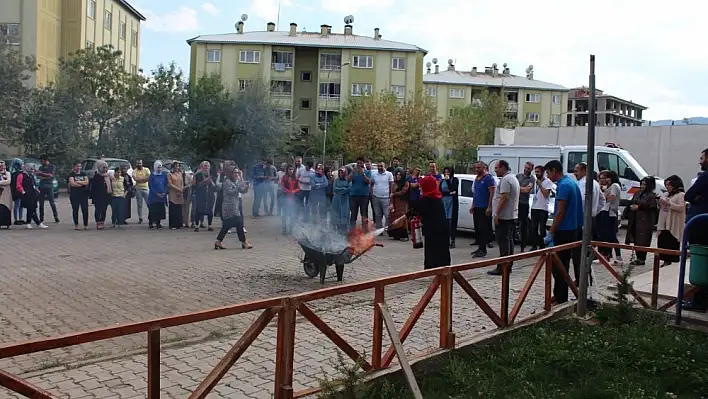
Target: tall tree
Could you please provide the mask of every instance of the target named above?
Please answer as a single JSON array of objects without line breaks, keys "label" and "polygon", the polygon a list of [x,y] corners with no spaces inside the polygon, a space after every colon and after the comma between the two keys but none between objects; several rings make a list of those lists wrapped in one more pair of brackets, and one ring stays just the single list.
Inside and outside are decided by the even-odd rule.
[{"label": "tall tree", "polygon": [[344,137],[344,147],[349,158],[361,155],[366,155],[382,160],[388,160],[397,155],[405,148],[405,127],[395,95],[388,93],[381,93],[371,96],[367,96],[352,100],[345,107],[342,114]]},{"label": "tall tree", "polygon": [[424,95],[423,91],[417,91],[413,96],[400,106],[399,111],[403,126],[403,132],[404,136],[401,150],[398,156],[406,162],[409,162],[422,154],[428,155],[433,149],[434,140],[439,136],[439,122],[437,104],[433,101],[431,97]]},{"label": "tall tree", "polygon": [[23,112],[32,90],[28,85],[33,72],[37,70],[35,58],[31,56],[23,56],[17,47],[7,45],[8,38],[0,35],[0,99],[0,138],[13,143],[16,135],[22,130]]}]

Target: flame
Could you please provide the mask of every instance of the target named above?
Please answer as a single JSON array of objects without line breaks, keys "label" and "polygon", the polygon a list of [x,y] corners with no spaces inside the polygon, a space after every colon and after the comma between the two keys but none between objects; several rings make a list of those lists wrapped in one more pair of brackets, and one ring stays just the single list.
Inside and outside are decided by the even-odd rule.
[{"label": "flame", "polygon": [[349,230],[347,235],[347,239],[349,247],[348,250],[353,255],[359,255],[371,249],[375,244],[375,238],[374,233],[375,227],[373,222],[369,220],[365,220],[363,226],[358,225]]}]

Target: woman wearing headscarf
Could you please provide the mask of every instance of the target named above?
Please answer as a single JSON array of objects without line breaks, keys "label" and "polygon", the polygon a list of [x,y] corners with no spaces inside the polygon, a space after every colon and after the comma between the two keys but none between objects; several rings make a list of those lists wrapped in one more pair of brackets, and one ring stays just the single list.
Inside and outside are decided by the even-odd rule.
[{"label": "woman wearing headscarf", "polygon": [[149,178],[148,183],[149,190],[148,201],[149,215],[148,213],[149,229],[155,228],[160,229],[163,227],[161,223],[166,217],[166,212],[168,189],[168,180],[163,168],[163,165],[161,161],[155,161],[152,172]]},{"label": "woman wearing headscarf", "polygon": [[207,216],[208,226],[208,231],[213,231],[212,224],[213,220],[217,186],[216,185],[216,179],[211,177],[211,165],[209,161],[203,161],[200,165],[199,171],[193,176],[192,187],[194,192],[193,203],[195,211],[195,232],[199,232],[199,228],[205,228],[204,221],[204,217]]},{"label": "woman wearing headscarf", "polygon": [[17,176],[16,189],[21,197],[21,203],[23,208],[26,209],[26,222],[25,222],[27,229],[31,229],[32,227],[31,223],[34,222],[39,228],[46,229],[47,227],[44,223],[40,221],[37,214],[38,198],[39,197],[38,190],[35,184],[34,174],[35,170],[33,164],[25,164],[23,167],[23,172]]},{"label": "woman wearing headscarf", "polygon": [[0,228],[3,227],[9,228],[11,224],[11,210],[13,206],[12,191],[10,186],[11,182],[11,175],[7,169],[4,161],[0,159]]},{"label": "woman wearing headscarf", "polygon": [[114,169],[114,173],[111,177],[111,193],[112,197],[111,200],[112,228],[123,228],[125,222],[126,202],[125,179],[120,168],[118,167]]},{"label": "woman wearing headscarf", "polygon": [[[659,199],[659,214],[657,226],[658,235],[657,244],[659,248],[679,251],[682,240],[686,217],[686,203],[684,197],[684,186],[681,178],[676,175],[673,175],[665,179],[665,185],[667,192],[663,193]],[[680,260],[678,255],[670,255],[660,254],[659,256],[663,267]]]},{"label": "woman wearing headscarf", "polygon": [[112,183],[107,162],[100,160],[96,164],[97,170],[90,183],[90,190],[92,201],[94,205],[94,216],[97,229],[101,231],[104,227],[106,217],[107,209],[112,199]]},{"label": "woman wearing headscarf", "polygon": [[333,191],[331,219],[332,225],[339,233],[344,234],[347,232],[349,224],[350,212],[349,194],[350,194],[351,183],[347,178],[347,169],[343,167],[338,170],[338,174],[337,178],[333,180],[332,187],[332,191]]},{"label": "woman wearing headscarf", "polygon": [[419,180],[422,195],[420,199],[414,203],[413,207],[421,218],[422,224],[422,234],[424,238],[424,269],[439,267],[451,265],[451,260],[449,246],[449,224],[445,216],[445,210],[442,198],[442,194],[439,190],[439,182],[434,176],[426,176]]},{"label": "woman wearing headscarf", "polygon": [[248,191],[248,184],[240,179],[240,172],[234,164],[225,167],[224,179],[221,187],[222,199],[220,212],[222,219],[222,226],[218,234],[214,247],[215,250],[226,249],[223,245],[223,241],[230,229],[235,228],[240,242],[243,249],[251,249],[252,247],[246,240],[244,228],[244,222],[241,204],[242,195]]},{"label": "woman wearing headscarf", "polygon": [[128,164],[121,164],[120,166],[121,174],[124,180],[124,187],[126,202],[124,210],[124,224],[127,224],[127,220],[132,217],[132,209],[131,200],[136,196],[135,182],[133,178],[128,173]]},{"label": "woman wearing headscarf", "polygon": [[169,228],[173,230],[176,229],[181,229],[183,226],[182,213],[182,207],[184,203],[184,184],[183,175],[180,162],[174,161],[172,163],[172,169],[168,176],[168,184],[169,188],[168,192],[169,210]]},{"label": "woman wearing headscarf", "polygon": [[442,198],[445,210],[445,215],[450,227],[449,232],[450,239],[449,246],[451,248],[455,248],[455,241],[458,219],[459,204],[458,201],[458,193],[459,181],[454,175],[454,169],[451,167],[445,167],[443,171],[443,178],[440,182],[439,188],[442,194]]},{"label": "woman wearing headscarf", "polygon": [[18,176],[22,174],[24,163],[22,159],[14,158],[10,169],[11,179],[11,192],[13,203],[12,209],[14,222],[13,224],[18,225],[23,225],[26,223],[23,219],[23,210],[21,202],[21,197],[19,193],[16,188],[16,184]]},{"label": "woman wearing headscarf", "polygon": [[[409,200],[408,193],[410,184],[407,180],[405,170],[399,167],[393,170],[394,177],[393,188],[391,195],[391,202],[389,206],[390,210],[388,218],[389,223],[397,220],[401,217],[406,215],[408,211]],[[408,234],[407,223],[403,223],[398,227],[393,225],[389,227],[388,235],[395,240],[408,241]]]},{"label": "woman wearing headscarf", "polygon": [[291,164],[286,167],[286,172],[281,180],[281,184],[283,195],[283,207],[284,205],[282,216],[282,234],[286,235],[292,232],[293,223],[297,220],[297,203],[299,192],[299,181],[297,177],[295,169]]},{"label": "woman wearing headscarf", "polygon": [[[656,187],[655,177],[651,176],[647,176],[640,181],[640,190],[635,193],[631,201],[627,238],[637,246],[650,247],[652,241],[655,218],[658,206],[657,196],[654,191]],[[647,253],[641,251],[636,253],[636,259],[630,263],[635,266],[640,266],[645,264]]]}]

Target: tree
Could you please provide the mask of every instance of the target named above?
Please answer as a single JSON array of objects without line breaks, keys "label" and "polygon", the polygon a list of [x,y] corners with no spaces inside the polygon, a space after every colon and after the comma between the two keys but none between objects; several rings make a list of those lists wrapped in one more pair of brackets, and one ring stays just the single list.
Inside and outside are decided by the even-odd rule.
[{"label": "tree", "polygon": [[510,124],[505,115],[507,105],[505,100],[496,93],[490,93],[485,90],[480,95],[478,103],[464,107],[455,108],[451,116],[441,124],[441,131],[444,136],[448,137],[449,143],[453,151],[453,157],[460,159],[469,159],[476,150],[477,146],[483,144],[492,144],[494,139],[494,130],[499,127],[505,127]]},{"label": "tree", "polygon": [[424,95],[422,91],[417,91],[413,97],[400,106],[399,111],[400,116],[403,126],[403,146],[397,155],[406,162],[409,162],[422,154],[429,155],[433,148],[434,140],[439,136],[439,122],[437,104],[429,97]]},{"label": "tree", "polygon": [[93,124],[95,129],[95,139],[98,153],[102,153],[112,149],[110,143],[114,137],[110,137],[113,127],[118,125],[126,112],[132,98],[131,90],[136,82],[134,77],[125,70],[122,59],[122,53],[109,45],[79,50],[68,58],[61,60],[60,67],[59,84],[73,91],[81,96],[80,102],[85,118]]},{"label": "tree", "polygon": [[4,139],[14,143],[17,135],[22,129],[23,113],[31,92],[28,84],[33,72],[37,70],[35,58],[30,56],[23,56],[17,48],[7,45],[5,36],[0,36],[0,98],[3,98],[0,102],[0,139]]},{"label": "tree", "polygon": [[342,113],[344,136],[344,147],[348,158],[364,155],[377,159],[388,160],[397,155],[405,148],[405,136],[404,132],[405,126],[401,117],[395,96],[388,93],[381,93],[376,95],[362,97],[352,100],[345,107]]}]

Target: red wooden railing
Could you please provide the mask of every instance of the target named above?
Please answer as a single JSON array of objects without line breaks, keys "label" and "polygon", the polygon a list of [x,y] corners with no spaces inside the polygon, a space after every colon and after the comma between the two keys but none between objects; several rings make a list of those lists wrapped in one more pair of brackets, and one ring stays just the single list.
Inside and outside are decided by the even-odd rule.
[{"label": "red wooden railing", "polygon": [[[453,331],[452,302],[453,288],[455,283],[473,300],[497,327],[504,328],[515,323],[522,306],[539,274],[544,270],[544,312],[552,311],[552,269],[556,268],[566,281],[574,294],[578,295],[577,288],[558,258],[557,252],[581,246],[579,242],[542,250],[464,264],[397,275],[359,283],[348,284],[285,297],[271,298],[197,312],[98,329],[55,337],[37,339],[25,342],[0,346],[0,359],[67,347],[139,333],[147,333],[147,385],[148,399],[160,398],[160,333],[162,329],[260,310],[260,315],[194,391],[189,398],[205,398],[273,319],[277,317],[277,336],[274,387],[275,399],[299,397],[313,393],[318,389],[293,392],[293,376],[296,317],[298,312],[349,357],[360,363],[366,372],[390,367],[395,355],[393,344],[384,353],[383,342],[384,323],[378,304],[385,304],[385,288],[395,284],[433,277],[432,281],[399,331],[400,341],[404,342],[436,293],[440,290],[439,339],[438,351],[455,348],[455,335]],[[374,290],[373,323],[373,335],[371,345],[371,361],[367,360],[310,308],[308,302],[365,290]],[[460,273],[465,271],[496,266],[502,266],[500,311],[496,312]],[[510,263],[537,257],[539,257],[515,303],[510,303]],[[27,397],[42,399],[55,398],[52,394],[10,373],[0,371],[0,385]],[[654,257],[651,304],[647,304],[645,300],[632,289],[630,293],[644,307],[657,309],[658,295],[659,259]],[[678,255],[678,251],[594,242],[594,246],[615,247],[658,254]],[[604,267],[618,281],[619,275],[607,261],[593,248],[594,253]],[[675,299],[658,309],[665,310],[677,303]]]}]

